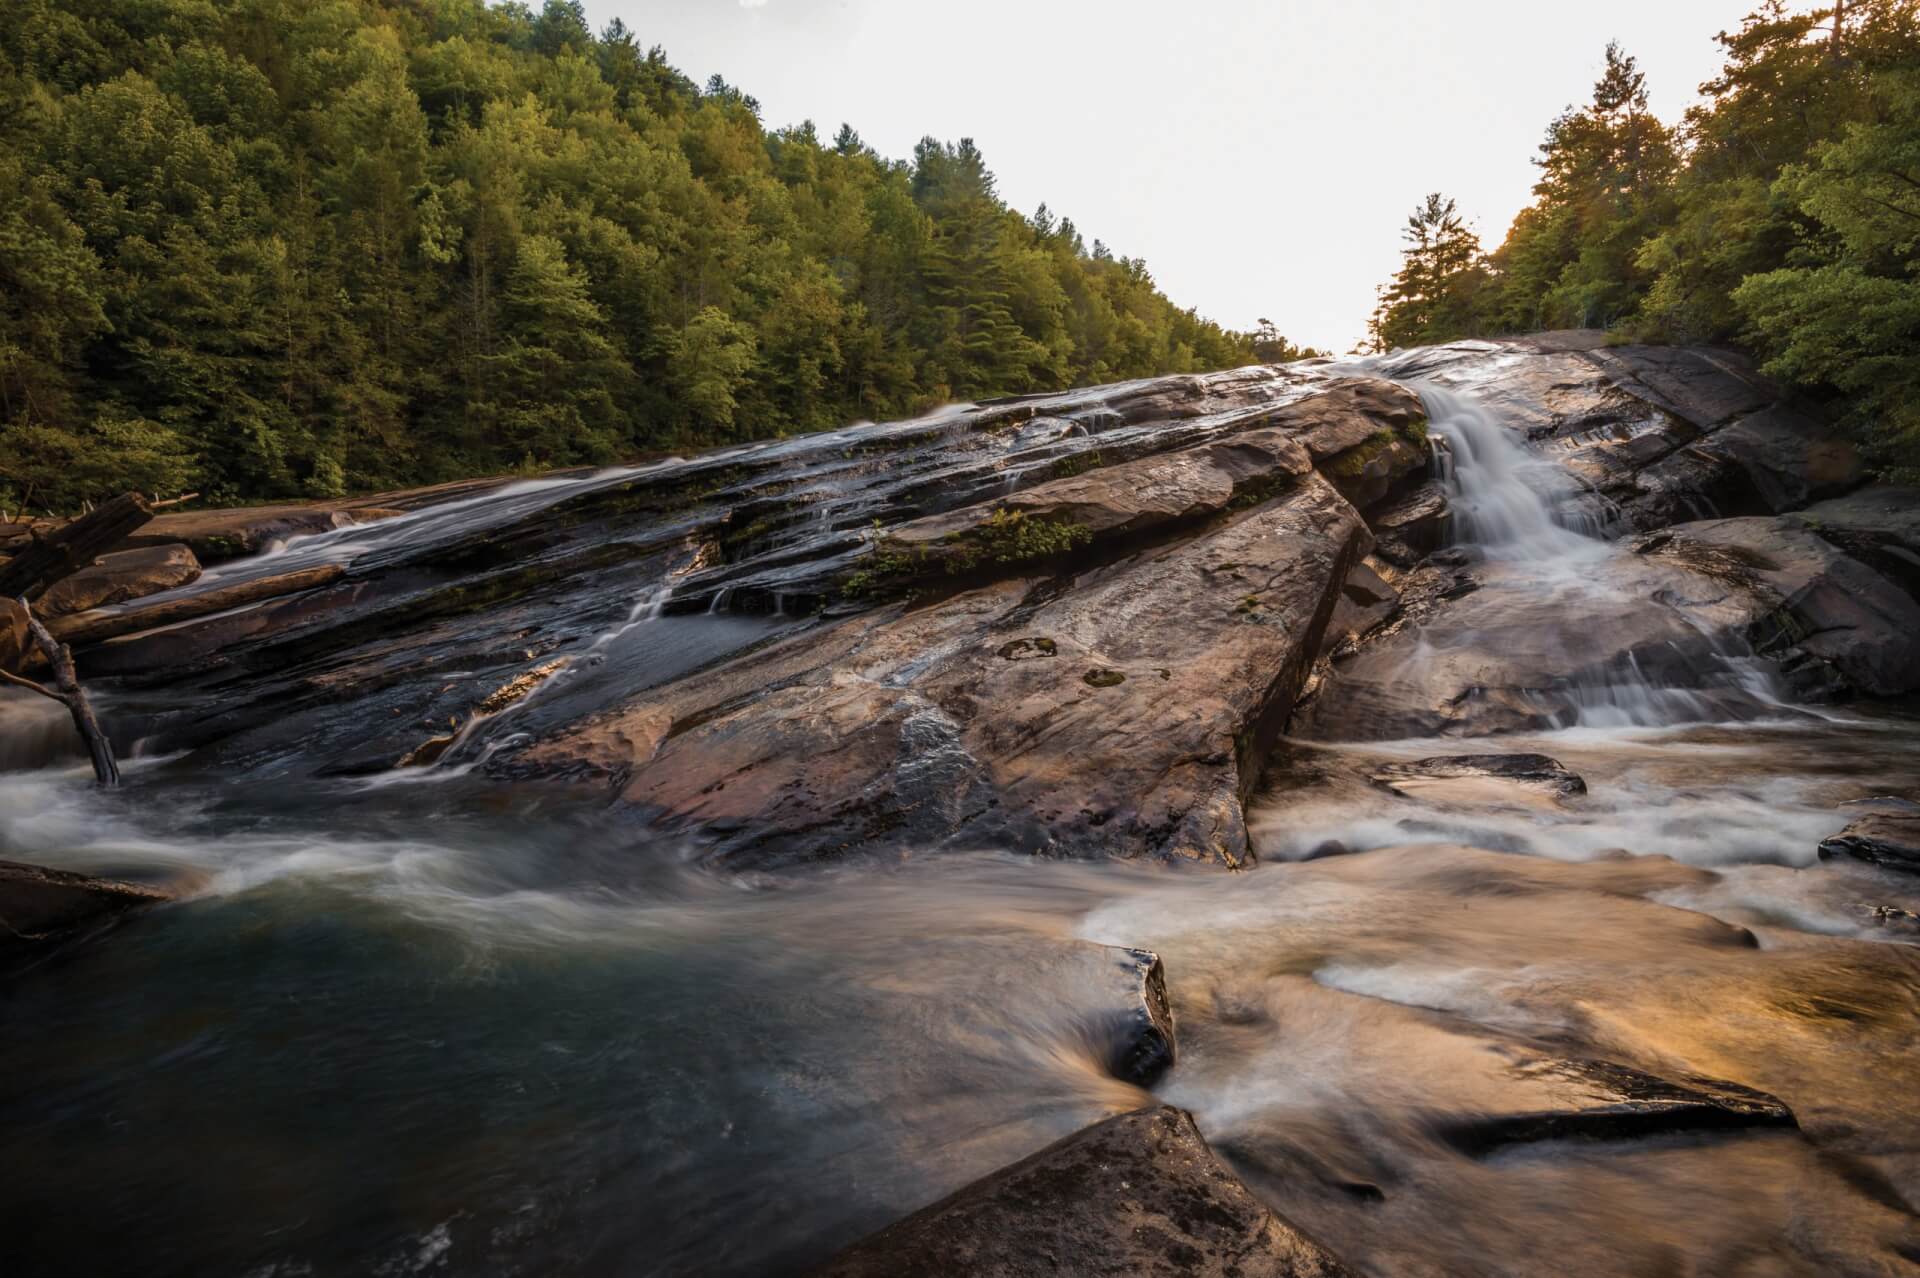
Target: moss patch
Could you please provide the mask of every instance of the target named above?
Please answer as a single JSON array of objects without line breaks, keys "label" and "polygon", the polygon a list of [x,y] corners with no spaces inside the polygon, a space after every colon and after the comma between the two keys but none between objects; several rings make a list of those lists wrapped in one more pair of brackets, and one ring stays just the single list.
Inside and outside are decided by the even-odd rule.
[{"label": "moss patch", "polygon": [[1009,564],[1047,558],[1067,553],[1092,541],[1092,531],[1084,525],[1030,516],[1026,512],[1002,507],[993,511],[986,521],[946,539],[953,549],[944,557],[948,573],[970,573],[986,563]]},{"label": "moss patch", "polygon": [[1117,671],[1104,668],[1095,668],[1083,673],[1082,680],[1091,687],[1100,688],[1116,686],[1125,682],[1125,675]]},{"label": "moss patch", "polygon": [[1040,637],[1019,639],[1009,642],[998,649],[998,656],[1008,660],[1019,660],[1040,657],[1053,657],[1057,655],[1057,643],[1051,638]]},{"label": "moss patch", "polygon": [[1105,463],[1100,451],[1096,449],[1072,454],[1056,460],[1049,469],[1050,476],[1054,478],[1066,478],[1075,476],[1103,467]]}]

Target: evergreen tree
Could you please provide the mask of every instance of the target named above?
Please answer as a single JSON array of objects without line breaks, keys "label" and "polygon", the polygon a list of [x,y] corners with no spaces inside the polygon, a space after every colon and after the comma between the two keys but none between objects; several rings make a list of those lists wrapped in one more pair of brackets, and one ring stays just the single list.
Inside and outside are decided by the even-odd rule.
[{"label": "evergreen tree", "polygon": [[20,0],[0,35],[0,295],[0,507],[31,497],[65,509],[129,486],[239,500],[342,494],[512,467],[591,461],[914,412],[938,401],[1248,361],[1253,344],[1168,302],[1142,263],[1087,249],[1070,222],[1030,221],[1007,209],[976,146],[927,141],[908,165],[878,157],[847,124],[826,144],[811,123],[771,131],[753,98],[718,75],[699,87],[617,19],[594,36],[578,0],[492,5],[479,0],[248,0],[247,4]]},{"label": "evergreen tree", "polygon": [[1477,297],[1486,277],[1479,240],[1458,215],[1454,200],[1432,192],[1408,219],[1403,232],[1402,267],[1382,293],[1368,329],[1376,351],[1440,341],[1474,331]]}]

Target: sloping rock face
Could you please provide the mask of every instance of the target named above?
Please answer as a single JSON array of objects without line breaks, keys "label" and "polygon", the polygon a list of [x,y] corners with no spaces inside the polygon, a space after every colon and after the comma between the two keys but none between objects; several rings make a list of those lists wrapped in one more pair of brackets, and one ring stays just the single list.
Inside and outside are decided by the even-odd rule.
[{"label": "sloping rock face", "polygon": [[[1667,681],[1712,710],[1730,651],[1766,650],[1812,695],[1909,687],[1913,627],[1898,572],[1917,560],[1904,497],[1866,498],[1850,455],[1733,354],[1606,345],[1589,334],[1514,342],[1466,342],[1346,366],[1325,361],[1124,383],[596,472],[458,485],[306,509],[320,530],[292,537],[286,509],[162,516],[148,527],[172,539],[238,538],[274,552],[214,564],[198,581],[58,618],[117,735],[251,780],[436,768],[508,784],[557,785],[694,838],[710,859],[739,868],[774,868],[858,855],[993,845],[1050,855],[1142,857],[1242,865],[1252,856],[1243,813],[1269,745],[1283,729],[1350,738],[1539,728],[1614,692],[1622,671]],[[1449,487],[1430,472],[1427,414],[1407,380],[1469,394],[1530,440],[1570,521],[1668,539],[1619,544],[1600,573],[1620,608],[1557,599],[1523,564],[1479,562],[1450,547]],[[1764,539],[1766,569],[1724,547]]]},{"label": "sloping rock face", "polygon": [[1633,529],[1644,530],[1694,518],[1779,513],[1846,492],[1863,482],[1857,453],[1815,415],[1783,402],[1782,392],[1736,351],[1606,344],[1596,334],[1570,331],[1508,342],[1462,342],[1397,354],[1380,362],[1381,371],[1392,377],[1414,377],[1469,394],[1503,414],[1534,443],[1544,446]]},{"label": "sloping rock face", "polygon": [[1215,1157],[1186,1112],[1165,1106],[1110,1118],[933,1204],[846,1250],[815,1273],[822,1278],[861,1278],[910,1274],[1026,1275],[1041,1272],[1069,1275],[1215,1275],[1242,1278],[1342,1278],[1352,1272],[1326,1250],[1268,1210]]},{"label": "sloping rock face", "polygon": [[[610,777],[624,800],[669,825],[706,830],[736,865],[777,863],[899,843],[1009,846],[1052,855],[1141,855],[1243,864],[1250,854],[1241,806],[1256,779],[1258,758],[1284,723],[1332,608],[1336,587],[1366,547],[1362,520],[1328,483],[1315,477],[1199,537],[1058,577],[1016,577],[923,606],[887,608],[685,681],[527,750],[513,765],[522,772]],[[782,686],[734,707],[739,690],[775,670]]]},{"label": "sloping rock face", "polygon": [[476,765],[507,782],[591,782],[641,818],[693,834],[727,865],[770,868],[857,853],[989,844],[1059,855],[1248,861],[1242,806],[1318,652],[1329,615],[1372,540],[1364,518],[1425,479],[1425,420],[1419,396],[1383,380],[1309,364],[1126,383],[616,470],[444,493],[429,501],[384,495],[385,520],[329,527],[257,558],[219,564],[192,586],[63,618],[84,674],[109,689],[127,733],[157,750],[201,750],[248,776]]},{"label": "sloping rock face", "polygon": [[1900,587],[1792,517],[1774,519],[1750,518],[1692,522],[1646,539],[1642,552],[1669,558],[1744,591],[1756,616],[1749,625],[1750,637],[1761,651],[1788,651],[1814,659],[1839,675],[1850,689],[1876,696],[1900,695],[1920,688],[1920,604]]}]

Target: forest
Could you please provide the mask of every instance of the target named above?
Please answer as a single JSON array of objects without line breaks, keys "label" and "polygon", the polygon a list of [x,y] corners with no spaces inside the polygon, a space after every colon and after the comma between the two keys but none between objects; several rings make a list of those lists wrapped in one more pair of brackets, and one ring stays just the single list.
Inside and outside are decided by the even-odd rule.
[{"label": "forest", "polygon": [[1833,405],[1883,475],[1908,482],[1920,477],[1920,7],[1914,0],[1847,0],[1810,12],[1770,0],[1719,39],[1725,66],[1676,125],[1650,114],[1646,79],[1630,54],[1613,44],[1590,101],[1553,119],[1538,152],[1535,197],[1489,253],[1446,195],[1430,194],[1407,220],[1401,270],[1382,290],[1369,330],[1376,350],[1560,327],[1600,326],[1624,341],[1739,344],[1763,357],[1767,372]]},{"label": "forest", "polygon": [[617,19],[596,35],[574,0],[529,6],[463,0],[13,0],[0,38],[0,368],[0,506],[68,511],[129,487],[220,502],[334,496],[505,470],[592,464],[911,413],[950,401],[1300,356],[1272,327],[1232,333],[1167,300],[1141,260],[1119,256],[1043,206],[1029,217],[1006,207],[975,144],[924,139],[909,161],[878,156],[849,124],[824,140],[812,123],[769,128],[754,98],[717,76],[697,86]]}]

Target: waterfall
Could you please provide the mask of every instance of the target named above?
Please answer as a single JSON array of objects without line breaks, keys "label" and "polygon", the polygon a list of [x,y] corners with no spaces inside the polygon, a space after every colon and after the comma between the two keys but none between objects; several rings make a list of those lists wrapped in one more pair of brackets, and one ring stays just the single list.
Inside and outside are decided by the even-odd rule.
[{"label": "waterfall", "polygon": [[1603,552],[1606,543],[1594,535],[1604,523],[1581,509],[1587,494],[1561,466],[1529,450],[1488,409],[1459,394],[1429,385],[1416,386],[1428,413],[1430,431],[1438,437],[1437,468],[1452,511],[1457,541],[1476,546],[1487,558],[1540,564],[1591,558]]},{"label": "waterfall", "polygon": [[1436,479],[1449,499],[1455,545],[1474,557],[1477,593],[1423,630],[1399,667],[1399,679],[1418,687],[1441,667],[1477,670],[1483,679],[1520,679],[1507,687],[1559,727],[1644,728],[1771,715],[1790,710],[1780,693],[1772,664],[1757,657],[1743,639],[1663,600],[1681,570],[1647,561],[1608,538],[1612,512],[1601,498],[1550,457],[1528,447],[1523,434],[1491,407],[1455,390],[1414,382],[1428,413]]}]

